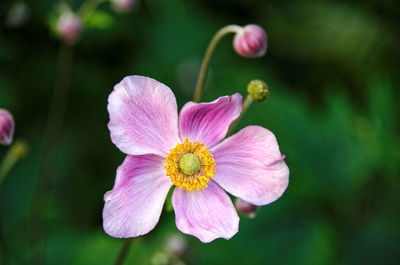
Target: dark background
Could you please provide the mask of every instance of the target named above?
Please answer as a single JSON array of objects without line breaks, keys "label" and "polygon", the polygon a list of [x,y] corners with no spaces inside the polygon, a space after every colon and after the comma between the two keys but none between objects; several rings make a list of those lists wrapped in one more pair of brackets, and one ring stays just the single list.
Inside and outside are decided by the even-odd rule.
[{"label": "dark background", "polygon": [[[0,108],[9,108],[16,120],[15,138],[27,142],[29,153],[12,170],[0,187],[0,212],[1,230],[9,264],[31,264],[32,243],[36,238],[36,226],[31,224],[31,216],[37,216],[46,224],[38,230],[48,264],[113,264],[123,240],[108,237],[102,229],[103,194],[113,187],[116,167],[121,164],[124,156],[111,142],[108,130],[107,98],[114,85],[127,75],[137,74],[152,77],[168,85],[176,95],[179,107],[191,99],[199,66],[208,43],[215,31],[228,24],[259,24],[266,30],[269,39],[267,55],[256,60],[240,57],[232,50],[232,36],[225,37],[216,49],[203,97],[206,102],[221,96],[238,92],[245,96],[247,83],[253,79],[262,79],[268,83],[271,93],[265,102],[252,104],[237,129],[252,124],[262,125],[275,133],[290,170],[290,184],[281,199],[260,209],[255,219],[241,218],[239,233],[229,241],[219,239],[209,244],[202,244],[197,238],[185,236],[189,247],[181,259],[188,264],[398,264],[400,257],[400,175],[399,105],[400,53],[400,2],[393,0],[339,1],[318,0],[287,1],[223,0],[196,1],[168,0],[142,0],[127,14],[117,14],[107,2],[100,5],[100,18],[87,24],[74,50],[71,85],[62,129],[53,150],[56,164],[43,191],[48,193],[45,206],[36,208],[34,200],[45,142],[45,128],[58,70],[60,42],[50,30],[48,23],[57,1],[26,1],[31,14],[25,24],[19,27],[9,27],[4,22],[9,11],[16,1],[0,0]],[[164,244],[169,235],[179,233],[174,223],[174,213],[165,211],[156,229],[149,234],[134,241],[125,264],[157,264],[154,254],[164,252]],[[9,147],[0,146],[0,160],[6,153]],[[70,1],[76,11],[82,1]]]}]

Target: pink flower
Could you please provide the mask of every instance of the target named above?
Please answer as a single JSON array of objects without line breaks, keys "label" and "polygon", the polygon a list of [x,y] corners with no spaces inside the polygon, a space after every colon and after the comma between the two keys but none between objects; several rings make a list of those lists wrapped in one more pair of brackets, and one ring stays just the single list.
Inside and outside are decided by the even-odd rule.
[{"label": "pink flower", "polygon": [[82,23],[81,19],[74,13],[67,11],[61,14],[56,25],[57,34],[65,41],[69,44],[74,44],[79,36],[81,32],[82,28]]},{"label": "pink flower", "polygon": [[11,114],[11,113],[4,109],[0,109],[0,144],[4,145],[8,145],[11,144],[13,138],[14,128],[14,120]]},{"label": "pink flower", "polygon": [[266,52],[267,46],[267,36],[264,30],[258,25],[251,24],[246,26],[239,32],[235,35],[233,45],[236,52],[241,55],[245,57],[259,57],[263,56]]},{"label": "pink flower", "polygon": [[275,136],[267,129],[257,126],[249,126],[224,140],[230,125],[240,114],[242,107],[242,96],[237,93],[231,96],[225,96],[208,103],[187,102],[178,115],[176,99],[172,91],[165,85],[151,78],[139,76],[127,76],[116,86],[109,97],[108,111],[110,115],[110,121],[108,125],[113,143],[128,156],[118,168],[114,188],[104,195],[103,224],[104,230],[111,236],[119,238],[136,237],[147,233],[155,227],[158,221],[167,195],[172,185],[176,185],[172,195],[172,204],[174,208],[177,228],[184,233],[197,237],[203,242],[210,242],[217,238],[229,239],[238,232],[239,218],[230,198],[224,190],[255,205],[264,205],[273,202],[282,195],[288,184],[289,171],[280,152]]}]

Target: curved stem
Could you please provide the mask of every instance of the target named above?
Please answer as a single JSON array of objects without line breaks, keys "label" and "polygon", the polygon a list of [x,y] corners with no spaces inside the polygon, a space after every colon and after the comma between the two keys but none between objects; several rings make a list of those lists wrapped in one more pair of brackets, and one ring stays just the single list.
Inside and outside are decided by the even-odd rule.
[{"label": "curved stem", "polygon": [[199,74],[197,82],[193,101],[198,102],[200,101],[202,91],[207,74],[209,64],[213,53],[216,47],[216,46],[222,37],[230,33],[236,33],[238,32],[243,28],[237,25],[228,25],[219,30],[213,37],[206,51]]},{"label": "curved stem", "polygon": [[253,98],[248,94],[243,104],[242,111],[240,114],[240,115],[230,126],[227,133],[227,136],[231,133],[240,121],[241,119],[244,115],[252,103],[253,102]]},{"label": "curved stem", "polygon": [[126,257],[129,251],[130,246],[133,240],[133,238],[129,238],[125,240],[121,248],[116,260],[115,259],[114,265],[122,265],[125,260]]}]

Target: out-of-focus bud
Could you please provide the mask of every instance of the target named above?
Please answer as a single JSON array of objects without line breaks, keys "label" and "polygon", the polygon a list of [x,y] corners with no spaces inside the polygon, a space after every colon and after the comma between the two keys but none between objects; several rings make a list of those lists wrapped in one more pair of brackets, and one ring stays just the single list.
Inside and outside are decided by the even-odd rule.
[{"label": "out-of-focus bud", "polygon": [[242,30],[236,33],[233,43],[234,48],[237,53],[245,57],[259,57],[263,56],[266,52],[267,48],[267,36],[264,30],[258,25],[251,24],[242,28]]},{"label": "out-of-focus bud", "polygon": [[111,0],[112,5],[115,10],[119,12],[125,12],[130,10],[133,6],[135,4],[136,0]]},{"label": "out-of-focus bud", "polygon": [[235,202],[235,206],[238,212],[248,217],[253,218],[256,216],[257,211],[259,207],[244,200],[239,198],[237,198]]},{"label": "out-of-focus bud", "polygon": [[260,80],[253,80],[248,84],[247,89],[248,93],[254,100],[258,101],[262,101],[268,96],[269,92],[269,91],[268,87],[266,83]]},{"label": "out-of-focus bud", "polygon": [[78,16],[72,12],[68,11],[66,11],[62,13],[58,19],[56,26],[56,30],[59,37],[67,43],[71,45],[75,43],[81,32],[82,28],[82,22],[79,16]]},{"label": "out-of-focus bud", "polygon": [[29,17],[30,13],[30,11],[28,7],[24,2],[20,1],[17,1],[11,8],[8,12],[6,18],[6,25],[13,28],[17,28],[23,26],[27,21]]},{"label": "out-of-focus bud", "polygon": [[187,242],[185,238],[181,235],[177,234],[174,234],[169,236],[166,242],[166,248],[168,252],[174,255],[178,256],[182,255],[185,251],[187,247]]},{"label": "out-of-focus bud", "polygon": [[4,109],[0,109],[0,144],[7,145],[11,144],[13,138],[14,130],[14,120],[11,114],[11,113]]}]

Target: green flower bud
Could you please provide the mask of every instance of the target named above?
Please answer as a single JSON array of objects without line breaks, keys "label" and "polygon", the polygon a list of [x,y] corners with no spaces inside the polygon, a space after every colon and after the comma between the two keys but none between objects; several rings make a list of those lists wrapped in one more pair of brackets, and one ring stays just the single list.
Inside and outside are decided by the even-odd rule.
[{"label": "green flower bud", "polygon": [[269,92],[269,91],[268,87],[266,83],[260,80],[253,80],[248,84],[247,89],[248,93],[254,100],[258,101],[262,101],[268,96]]}]

